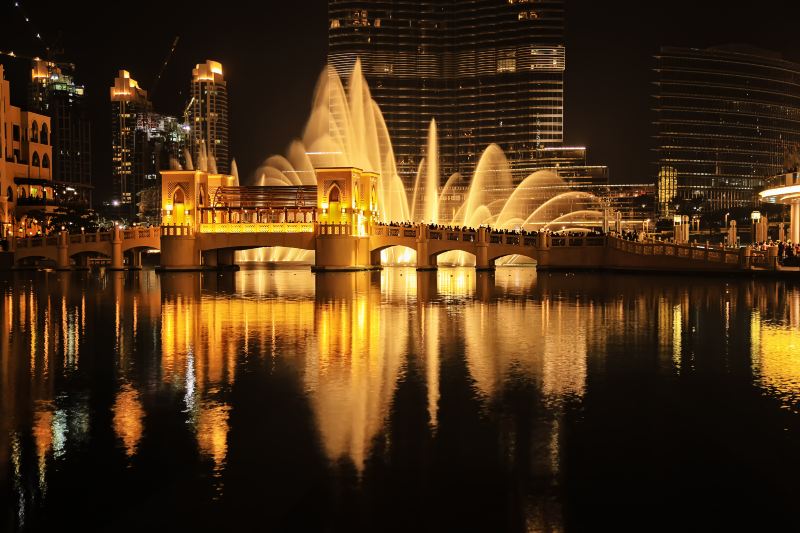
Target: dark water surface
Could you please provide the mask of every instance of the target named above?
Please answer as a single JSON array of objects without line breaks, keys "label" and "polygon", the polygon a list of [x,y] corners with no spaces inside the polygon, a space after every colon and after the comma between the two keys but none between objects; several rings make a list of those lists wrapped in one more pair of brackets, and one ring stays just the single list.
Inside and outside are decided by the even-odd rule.
[{"label": "dark water surface", "polygon": [[797,528],[800,511],[800,285],[767,280],[548,273],[509,267],[490,275],[455,268],[420,274],[410,269],[315,276],[306,271],[244,271],[224,274],[86,273],[21,273],[0,277],[0,531],[457,531],[708,530]]}]

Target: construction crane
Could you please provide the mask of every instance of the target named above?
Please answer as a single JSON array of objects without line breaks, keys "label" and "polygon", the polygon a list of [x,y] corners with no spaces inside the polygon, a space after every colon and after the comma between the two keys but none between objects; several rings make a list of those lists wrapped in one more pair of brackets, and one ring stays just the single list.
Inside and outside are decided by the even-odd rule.
[{"label": "construction crane", "polygon": [[57,61],[56,57],[63,55],[63,49],[60,45],[63,34],[59,31],[56,38],[52,43],[48,45],[40,32],[36,27],[27,13],[24,9],[19,1],[15,1],[14,6],[29,27],[32,35],[36,41],[40,42],[44,52],[44,57],[32,56],[17,54],[13,51],[6,52],[0,50],[0,54],[9,57],[34,61],[44,61],[62,67],[67,67],[73,70],[75,69],[74,63]]},{"label": "construction crane", "polygon": [[151,100],[153,99],[159,84],[161,78],[178,44],[179,40],[179,36],[176,36],[172,43],[172,45],[165,58],[161,66],[160,70],[153,83],[149,92]]},{"label": "construction crane", "polygon": [[41,61],[53,64],[60,67],[67,67],[74,71],[75,69],[75,64],[70,62],[56,61],[52,59],[49,59],[36,56],[29,56],[21,54],[17,54],[13,51],[8,51],[8,52],[0,50],[0,55],[6,56],[12,58],[24,60],[35,61]]}]

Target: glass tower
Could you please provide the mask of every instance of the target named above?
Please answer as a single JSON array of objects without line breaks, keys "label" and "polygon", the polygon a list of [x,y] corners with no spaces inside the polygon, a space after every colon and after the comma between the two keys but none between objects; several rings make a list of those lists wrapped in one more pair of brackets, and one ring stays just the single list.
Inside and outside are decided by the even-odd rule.
[{"label": "glass tower", "polygon": [[131,78],[128,71],[121,70],[110,91],[112,113],[112,173],[114,189],[114,202],[120,214],[133,220],[137,213],[136,201],[138,193],[144,189],[144,178],[147,155],[146,139],[138,127],[140,117],[152,111],[152,105],[147,96],[147,92],[139,87],[137,81]]},{"label": "glass tower", "polygon": [[[200,163],[200,145],[205,145],[206,153],[213,157],[217,172],[224,174],[230,173],[229,143],[228,128],[228,105],[227,86],[223,76],[222,65],[218,62],[209,60],[202,64],[197,64],[192,72],[191,99],[187,107],[187,122],[190,127],[190,140],[193,160],[196,169]],[[215,169],[209,166],[208,170],[213,172]]]},{"label": "glass tower", "polygon": [[329,62],[346,81],[357,57],[361,59],[363,71],[375,99],[384,114],[398,164],[398,171],[407,187],[412,184],[426,147],[425,141],[431,119],[436,118],[440,153],[439,164],[443,177],[459,171],[463,177],[470,176],[483,150],[491,143],[497,143],[508,156],[517,179],[523,178],[541,148],[560,145],[563,140],[563,78],[565,65],[563,0],[375,0],[367,1],[329,0]]},{"label": "glass tower", "polygon": [[725,46],[705,49],[662,47],[656,58],[655,78],[656,180],[658,187],[659,215],[667,217],[675,213],[703,212],[750,206],[764,179],[781,171],[786,150],[800,141],[800,65],[783,60],[778,54],[743,46]]},{"label": "glass tower", "polygon": [[115,194],[114,199],[118,204],[118,213],[132,221],[156,224],[160,221],[160,197],[161,184],[159,171],[185,164],[183,152],[188,146],[188,126],[179,122],[177,118],[154,112],[146,92],[132,79],[127,71],[120,71],[111,90],[112,116],[112,166]]},{"label": "glass tower", "polygon": [[29,109],[51,117],[53,157],[52,166],[54,184],[57,190],[57,201],[61,204],[91,206],[92,180],[91,153],[91,127],[84,101],[84,86],[76,84],[70,71],[71,65],[35,59],[32,66],[29,96]]}]

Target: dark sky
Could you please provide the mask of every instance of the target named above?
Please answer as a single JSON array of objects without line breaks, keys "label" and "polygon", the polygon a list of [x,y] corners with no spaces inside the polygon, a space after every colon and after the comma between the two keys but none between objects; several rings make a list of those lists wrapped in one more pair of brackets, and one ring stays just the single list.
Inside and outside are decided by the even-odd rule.
[{"label": "dark sky", "polygon": [[[246,2],[233,0],[222,2],[141,1],[124,3],[40,2],[19,0],[34,26],[26,25],[11,0],[3,0],[0,9],[0,49],[40,56],[44,52],[33,36],[38,30],[47,42],[62,34],[63,59],[76,63],[78,80],[86,85],[93,123],[96,199],[110,189],[110,111],[108,92],[118,69],[125,68],[149,91],[175,36],[181,39],[153,97],[156,111],[180,115],[194,64],[209,59],[222,61],[229,90],[231,149],[245,181],[266,156],[284,152],[290,141],[300,135],[308,115],[313,88],[325,61],[327,32],[327,2],[323,0]],[[610,165],[612,182],[652,182],[650,111],[652,57],[660,45],[705,47],[716,44],[745,43],[781,52],[786,59],[800,61],[800,45],[796,44],[800,2],[764,0],[739,8],[732,1],[691,0],[611,2],[592,0],[567,0],[566,143],[588,145],[592,163]],[[16,104],[24,100],[24,80],[29,66],[17,60],[10,73]]]}]

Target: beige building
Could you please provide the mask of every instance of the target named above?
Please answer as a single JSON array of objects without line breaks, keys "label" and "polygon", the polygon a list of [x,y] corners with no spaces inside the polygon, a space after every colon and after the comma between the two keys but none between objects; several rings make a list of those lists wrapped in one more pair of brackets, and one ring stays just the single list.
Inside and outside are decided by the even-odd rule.
[{"label": "beige building", "polygon": [[50,118],[40,114],[24,111],[10,104],[10,91],[9,82],[5,80],[3,67],[0,65],[0,146],[2,150],[0,161],[0,235],[4,240],[13,233],[18,236],[39,234],[44,223],[39,214],[52,212],[55,208],[51,163],[52,157]]},{"label": "beige building", "polygon": [[222,65],[216,61],[208,60],[204,63],[197,64],[192,72],[191,97],[186,110],[186,121],[190,127],[190,145],[195,168],[203,167],[201,152],[206,154],[205,166],[210,173],[226,174],[230,172],[228,100],[227,85],[223,75]]}]

